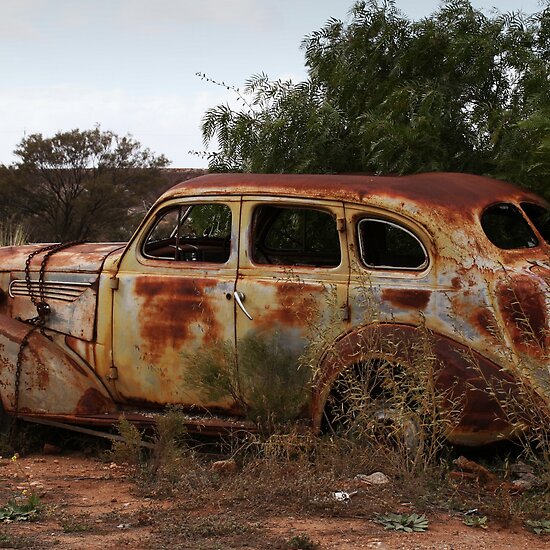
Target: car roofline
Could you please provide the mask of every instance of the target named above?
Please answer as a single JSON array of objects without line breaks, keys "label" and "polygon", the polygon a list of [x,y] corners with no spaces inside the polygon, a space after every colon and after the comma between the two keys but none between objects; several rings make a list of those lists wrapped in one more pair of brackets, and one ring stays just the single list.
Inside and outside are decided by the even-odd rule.
[{"label": "car roofline", "polygon": [[202,195],[274,195],[284,197],[328,199],[359,203],[370,203],[385,200],[391,203],[407,202],[442,209],[462,209],[479,210],[496,201],[532,201],[542,204],[546,204],[543,199],[510,183],[487,177],[461,173],[432,172],[405,176],[386,176],[346,174],[322,175],[300,174],[264,174],[236,173],[208,174],[179,183],[168,190],[159,198],[159,202],[178,197]]}]

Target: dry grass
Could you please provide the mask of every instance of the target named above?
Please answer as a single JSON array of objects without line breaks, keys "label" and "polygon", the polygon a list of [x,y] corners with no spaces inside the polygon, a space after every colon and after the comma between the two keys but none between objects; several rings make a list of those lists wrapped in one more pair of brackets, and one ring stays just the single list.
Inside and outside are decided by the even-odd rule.
[{"label": "dry grass", "polygon": [[0,223],[0,246],[15,246],[25,244],[28,240],[29,236],[25,228],[21,225],[9,220],[6,220]]}]

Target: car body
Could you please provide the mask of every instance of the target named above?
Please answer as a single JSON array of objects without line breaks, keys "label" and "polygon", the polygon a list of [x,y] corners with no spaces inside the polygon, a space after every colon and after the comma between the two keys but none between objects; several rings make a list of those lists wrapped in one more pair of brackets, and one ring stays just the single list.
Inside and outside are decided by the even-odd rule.
[{"label": "car body", "polygon": [[[268,378],[268,374],[239,365],[239,342],[257,340],[265,342],[259,352],[267,357],[255,363],[267,366],[270,349],[286,353],[288,363],[309,353],[308,364],[313,374],[303,399],[291,414],[317,431],[322,427],[325,404],[339,375],[370,355],[385,356],[388,342],[398,340],[397,364],[420,332],[430,334],[431,354],[438,360],[437,387],[461,399],[460,417],[448,433],[449,441],[469,445],[488,443],[510,435],[514,429],[500,398],[511,399],[527,387],[544,407],[550,397],[548,263],[548,206],[543,199],[502,181],[465,174],[428,173],[410,176],[209,174],[176,185],[159,198],[128,243],[76,244],[61,247],[38,245],[0,248],[0,393],[4,412],[24,418],[94,426],[113,424],[123,412],[129,419],[146,422],[168,405],[178,405],[188,413],[189,428],[208,431],[247,426],[246,401],[233,391],[201,392],[201,358],[228,349],[242,375]],[[374,330],[378,344],[369,350]]]}]

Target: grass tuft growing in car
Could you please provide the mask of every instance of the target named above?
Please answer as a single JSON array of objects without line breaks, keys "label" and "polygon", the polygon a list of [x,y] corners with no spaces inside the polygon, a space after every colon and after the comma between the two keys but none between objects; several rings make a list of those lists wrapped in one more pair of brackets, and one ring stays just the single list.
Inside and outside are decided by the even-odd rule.
[{"label": "grass tuft growing in car", "polygon": [[288,349],[278,332],[266,334],[251,334],[239,341],[236,352],[230,343],[214,346],[195,355],[184,357],[189,363],[188,373],[190,384],[198,388],[204,396],[213,401],[232,399],[242,410],[244,416],[255,422],[264,433],[271,433],[295,420],[298,414],[307,401],[311,380],[311,373],[309,369],[300,367],[296,356]]}]

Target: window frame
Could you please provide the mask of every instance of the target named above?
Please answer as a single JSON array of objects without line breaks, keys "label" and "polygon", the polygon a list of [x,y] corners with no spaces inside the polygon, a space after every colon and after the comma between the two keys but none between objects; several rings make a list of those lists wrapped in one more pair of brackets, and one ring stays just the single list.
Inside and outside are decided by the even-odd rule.
[{"label": "window frame", "polygon": [[[349,258],[349,242],[347,234],[345,221],[346,213],[343,201],[319,197],[275,195],[267,194],[246,194],[242,195],[239,249],[239,272],[243,274],[254,274],[254,277],[270,279],[274,277],[283,280],[297,276],[307,281],[312,276],[315,280],[336,281],[340,282],[342,277],[347,277],[350,269]],[[264,264],[256,263],[253,258],[253,246],[252,242],[253,228],[252,222],[254,209],[261,205],[270,205],[283,207],[306,208],[324,211],[334,216],[337,223],[341,260],[339,266],[329,267],[320,267],[301,265],[289,266],[281,264]]]},{"label": "window frame", "polygon": [[[362,266],[367,269],[371,270],[387,272],[391,271],[396,272],[404,271],[409,272],[424,272],[430,265],[430,257],[428,249],[420,238],[411,230],[398,222],[381,217],[373,216],[363,216],[355,221],[355,236],[358,244],[359,258]],[[424,262],[419,266],[415,267],[399,266],[378,266],[367,264],[364,259],[364,244],[361,236],[360,223],[369,222],[384,223],[405,232],[418,242],[425,256]]]},{"label": "window frame", "polygon": [[[254,205],[251,214],[252,214],[250,240],[250,255],[251,263],[256,266],[278,266],[289,269],[301,268],[322,269],[336,269],[342,264],[344,251],[342,244],[338,227],[338,216],[329,208],[323,205],[313,204],[303,204],[291,202],[287,203],[283,203],[276,201],[270,202],[266,202]],[[266,207],[270,207],[281,210],[294,210],[311,211],[325,214],[331,218],[333,222],[338,244],[339,258],[337,263],[327,264],[289,263],[267,262],[258,262],[255,251],[256,247],[255,234],[256,236],[258,210]],[[285,254],[290,255],[301,252],[290,249],[279,249],[262,247],[265,249],[264,255],[270,254],[284,256]],[[259,237],[259,241],[264,244],[272,227],[276,223],[277,217],[264,227]]]},{"label": "window frame", "polygon": [[[123,256],[124,258],[132,248],[135,265],[140,265],[144,269],[166,269],[167,273],[175,270],[186,269],[205,270],[209,271],[213,269],[220,270],[235,269],[237,265],[241,196],[234,196],[206,195],[201,197],[194,196],[173,198],[165,202],[154,206],[136,232],[135,237],[129,244]],[[153,256],[145,253],[144,248],[147,239],[165,213],[170,210],[180,208],[184,209],[203,204],[221,204],[229,208],[231,216],[231,231],[229,259],[222,263],[199,260],[184,260],[180,261]]]}]

